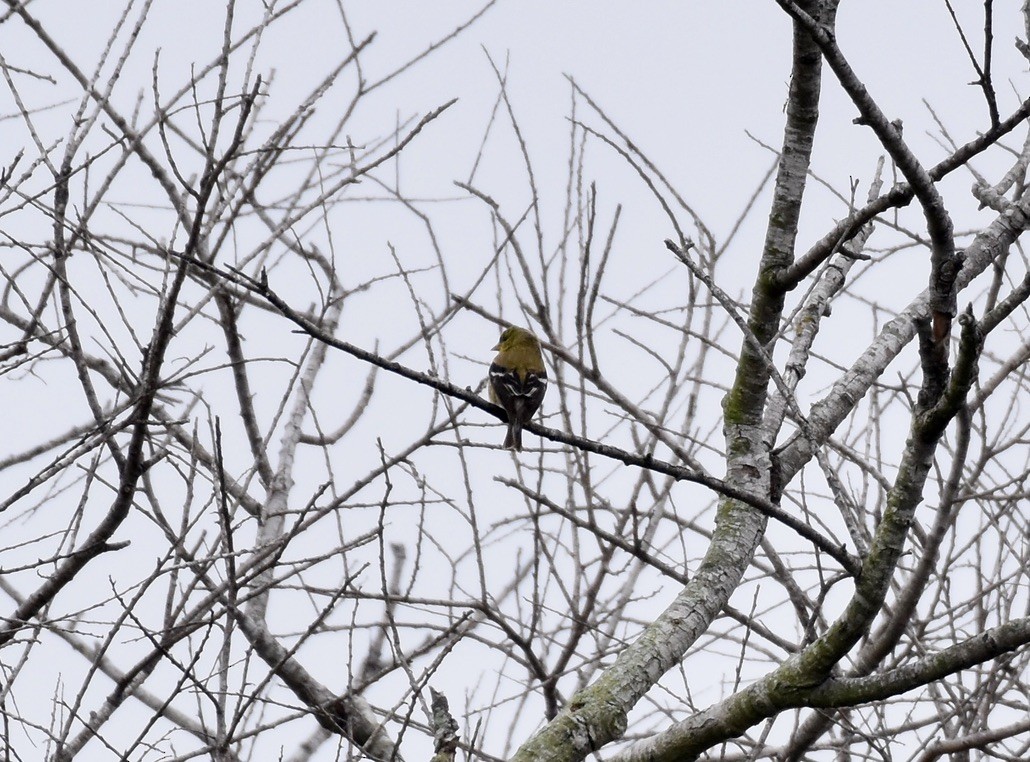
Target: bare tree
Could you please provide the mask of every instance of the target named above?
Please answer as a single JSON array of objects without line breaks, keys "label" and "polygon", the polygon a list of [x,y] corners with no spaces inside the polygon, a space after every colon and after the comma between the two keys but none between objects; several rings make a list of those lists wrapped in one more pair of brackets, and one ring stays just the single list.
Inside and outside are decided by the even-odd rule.
[{"label": "bare tree", "polygon": [[[80,58],[39,4],[7,1],[0,22],[6,90],[0,218],[3,234],[0,369],[4,406],[0,737],[8,759],[397,759],[638,760],[1027,758],[1030,753],[1027,409],[1030,273],[1018,239],[1030,224],[1030,102],[997,89],[995,29],[1030,28],[1030,9],[984,7],[975,32],[950,8],[985,106],[960,138],[940,123],[937,148],[902,132],[837,40],[835,0],[776,1],[793,26],[792,70],[783,116],[782,137],[761,186],[725,196],[741,215],[723,235],[585,89],[572,78],[564,192],[546,191],[508,85],[511,73],[493,58],[497,100],[464,168],[433,163],[454,101],[399,117],[378,98],[493,9],[491,0],[423,48],[384,64],[376,35],[361,33],[342,5],[282,1],[224,9],[221,43],[177,81],[146,39],[161,28],[154,3],[128,3],[93,60]],[[524,454],[500,449],[502,411],[485,399],[481,383],[498,330],[509,322],[531,327],[545,343],[551,388]],[[829,90],[844,93],[883,157],[843,190],[812,171],[822,101]],[[277,82],[275,37],[298,17],[333,26],[347,43],[327,71],[307,70],[306,91]],[[966,198],[943,181],[965,171],[981,211],[954,217]],[[832,189],[835,208],[811,203],[813,181]],[[765,241],[746,245],[743,228],[762,219]],[[15,51],[31,50],[48,68],[22,66]],[[497,157],[516,161],[521,173],[489,171]]]}]

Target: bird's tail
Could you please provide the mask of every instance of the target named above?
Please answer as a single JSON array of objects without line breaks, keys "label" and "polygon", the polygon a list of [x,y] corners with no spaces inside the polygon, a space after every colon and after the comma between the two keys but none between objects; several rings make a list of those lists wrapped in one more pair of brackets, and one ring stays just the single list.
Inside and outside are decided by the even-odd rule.
[{"label": "bird's tail", "polygon": [[522,452],[522,427],[516,423],[509,423],[505,439],[503,444],[503,448],[515,450],[517,452]]}]

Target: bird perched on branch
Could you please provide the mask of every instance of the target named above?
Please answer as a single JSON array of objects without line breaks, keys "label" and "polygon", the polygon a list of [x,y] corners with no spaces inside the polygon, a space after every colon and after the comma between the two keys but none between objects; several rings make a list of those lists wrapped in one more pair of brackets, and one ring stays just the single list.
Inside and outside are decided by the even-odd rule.
[{"label": "bird perched on branch", "polygon": [[508,327],[501,334],[498,344],[493,349],[499,351],[489,369],[488,385],[490,400],[504,409],[508,417],[508,429],[503,447],[517,451],[522,451],[522,427],[539,409],[546,390],[547,378],[539,341],[530,331],[516,327]]}]

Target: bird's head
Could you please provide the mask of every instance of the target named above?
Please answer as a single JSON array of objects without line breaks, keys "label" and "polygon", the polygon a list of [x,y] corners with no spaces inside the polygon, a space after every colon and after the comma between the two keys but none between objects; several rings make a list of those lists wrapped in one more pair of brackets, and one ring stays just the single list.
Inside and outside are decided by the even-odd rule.
[{"label": "bird's head", "polygon": [[507,327],[503,332],[502,331],[498,344],[492,349],[500,351],[506,351],[523,347],[528,347],[539,346],[538,340],[532,333],[525,329],[515,326]]}]

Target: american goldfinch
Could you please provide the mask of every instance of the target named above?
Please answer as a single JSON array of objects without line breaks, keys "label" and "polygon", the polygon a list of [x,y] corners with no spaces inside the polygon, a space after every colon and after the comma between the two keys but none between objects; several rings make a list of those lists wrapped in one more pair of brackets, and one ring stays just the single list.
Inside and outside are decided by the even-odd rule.
[{"label": "american goldfinch", "polygon": [[499,350],[489,369],[488,383],[490,400],[504,409],[508,417],[508,428],[503,447],[517,451],[522,451],[522,427],[539,409],[546,390],[547,378],[539,341],[533,334],[523,328],[509,327],[502,332],[498,344],[492,349]]}]

